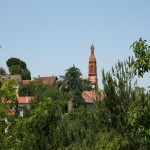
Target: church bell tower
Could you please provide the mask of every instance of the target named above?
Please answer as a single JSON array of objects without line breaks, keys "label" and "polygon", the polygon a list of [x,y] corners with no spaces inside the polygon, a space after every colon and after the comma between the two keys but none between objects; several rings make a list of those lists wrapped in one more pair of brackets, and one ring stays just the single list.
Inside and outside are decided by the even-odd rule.
[{"label": "church bell tower", "polygon": [[98,89],[98,85],[97,72],[97,66],[96,62],[97,64],[96,59],[94,54],[94,50],[95,48],[93,44],[92,45],[90,49],[91,49],[91,54],[89,58],[88,74],[88,79],[91,83],[90,84],[93,89],[97,90]]}]

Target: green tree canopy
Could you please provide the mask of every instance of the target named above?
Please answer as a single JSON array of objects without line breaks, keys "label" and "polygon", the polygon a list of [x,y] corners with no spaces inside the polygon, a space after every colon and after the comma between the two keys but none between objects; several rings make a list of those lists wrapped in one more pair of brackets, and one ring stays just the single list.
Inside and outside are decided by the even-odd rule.
[{"label": "green tree canopy", "polygon": [[63,79],[60,84],[59,87],[65,91],[67,91],[71,94],[72,98],[71,99],[73,103],[73,106],[76,107],[77,107],[83,104],[84,102],[83,98],[82,97],[82,92],[85,90],[91,90],[91,86],[90,88],[89,83],[87,80],[82,80],[82,75],[79,69],[80,68],[76,68],[73,64],[73,67],[71,67],[68,69],[66,71],[65,75],[62,77]]},{"label": "green tree canopy", "polygon": [[[29,110],[25,110],[25,114],[23,118],[18,117],[13,123],[13,125],[10,129],[11,132],[9,141],[8,142],[5,149],[24,149],[22,150],[31,149],[50,149],[50,147],[52,140],[53,136],[52,136],[54,131],[57,126],[58,125],[59,125],[67,111],[66,107],[69,99],[70,98],[68,94],[59,90],[58,88],[54,86],[50,86],[43,84],[40,80],[36,80],[34,83],[35,89],[35,97],[34,101],[30,104],[30,108]],[[5,144],[3,141],[0,141],[0,146]],[[0,147],[2,149],[4,149],[4,147]]]},{"label": "green tree canopy", "polygon": [[20,74],[21,75],[23,80],[30,80],[31,78],[31,74],[27,67],[25,62],[17,58],[11,58],[9,59],[8,59],[6,63],[9,69],[9,73],[13,75]]},{"label": "green tree canopy", "polygon": [[0,67],[0,75],[6,75],[7,74],[4,68],[2,67]]},{"label": "green tree canopy", "polygon": [[136,86],[135,94],[135,98],[136,100],[130,104],[130,107],[128,113],[128,120],[129,124],[133,127],[137,134],[139,141],[143,147],[145,147],[150,148],[150,93],[148,92],[146,93],[143,88],[137,87]]},{"label": "green tree canopy", "polygon": [[20,84],[18,92],[19,96],[35,96],[36,87],[34,83],[30,83],[28,84]]},{"label": "green tree canopy", "polygon": [[[25,111],[25,114],[23,118],[17,117],[13,120],[10,116],[8,121],[11,123],[8,134],[4,134],[4,130],[7,126],[6,122],[1,120],[0,129],[0,149],[20,149],[24,150],[29,149],[59,149],[70,150],[74,149],[93,150],[105,149],[112,150],[150,150],[150,126],[149,128],[150,120],[150,96],[149,92],[145,92],[143,87],[137,87],[135,78],[134,69],[136,69],[135,62],[137,61],[130,57],[125,61],[120,61],[113,67],[111,71],[105,73],[103,69],[102,73],[103,83],[105,94],[103,101],[96,101],[92,109],[88,109],[84,106],[80,106],[82,90],[87,89],[88,82],[83,84],[82,75],[79,69],[74,66],[66,70],[66,74],[58,85],[58,87],[45,85],[41,80],[36,79],[33,84],[22,88],[22,92],[29,92],[33,91],[35,99],[30,105],[30,109]],[[0,82],[0,95],[8,100],[9,98],[14,96],[11,92],[8,87],[15,87],[13,83],[8,86],[2,86],[4,82]],[[71,97],[76,108],[68,113],[66,108],[67,104]],[[4,103],[0,103],[0,115],[1,119],[6,117]],[[29,88],[33,89],[31,91],[27,89]]]},{"label": "green tree canopy", "polygon": [[7,142],[9,141],[9,140],[11,129],[10,129],[13,125],[15,118],[15,116],[10,116],[10,111],[13,110],[16,114],[17,115],[17,105],[16,88],[16,82],[12,79],[1,79],[0,82],[0,140],[0,149],[6,149]]},{"label": "green tree canopy", "polygon": [[6,63],[8,67],[14,66],[15,65],[20,66],[20,62],[21,60],[17,58],[9,58]]},{"label": "green tree canopy", "polygon": [[[138,138],[139,136],[139,141],[140,145],[143,145],[140,147],[144,147],[144,149],[150,149],[150,125],[149,127],[150,121],[150,91],[146,92],[145,93],[144,88],[138,87],[137,87],[135,91],[136,91],[135,97],[136,101],[131,104],[128,114],[128,119],[129,123],[136,131]],[[137,75],[142,78],[145,73],[150,71],[150,45],[149,47],[146,43],[147,41],[140,38],[140,39],[132,44],[131,47],[131,49],[132,47],[135,54],[135,59],[133,63],[134,71],[135,69],[135,74],[139,74]]]},{"label": "green tree canopy", "polygon": [[28,69],[24,69],[23,71],[22,69],[21,76],[22,74],[22,79],[26,80],[30,80],[31,78],[31,74],[29,70]]},{"label": "green tree canopy", "polygon": [[138,74],[138,75],[143,77],[143,76],[145,72],[149,72],[150,70],[150,46],[149,46],[146,44],[147,40],[143,40],[141,37],[139,40],[134,42],[131,46],[131,49],[132,47],[135,55],[135,59],[136,58],[133,64],[135,68],[135,73]]}]

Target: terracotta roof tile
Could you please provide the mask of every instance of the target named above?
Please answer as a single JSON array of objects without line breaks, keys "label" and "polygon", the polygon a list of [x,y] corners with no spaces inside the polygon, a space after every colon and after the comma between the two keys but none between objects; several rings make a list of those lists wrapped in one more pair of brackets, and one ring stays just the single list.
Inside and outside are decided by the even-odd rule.
[{"label": "terracotta roof tile", "polygon": [[11,109],[8,113],[9,116],[11,116],[15,115],[16,111],[15,109]]},{"label": "terracotta roof tile", "polygon": [[43,81],[45,84],[52,85],[54,84],[57,79],[58,81],[57,76],[50,76],[48,77],[39,77],[39,79]]},{"label": "terracotta roof tile", "polygon": [[102,91],[99,93],[95,91],[83,91],[82,93],[82,97],[83,97],[86,103],[94,103],[94,101],[98,100],[102,100],[105,96],[105,95],[104,91]]},{"label": "terracotta roof tile", "polygon": [[15,79],[16,79],[17,82],[22,82],[22,78],[21,75],[0,75],[0,78]]},{"label": "terracotta roof tile", "polygon": [[21,96],[19,97],[18,98],[18,103],[23,104],[29,103],[35,98],[32,96]]},{"label": "terracotta roof tile", "polygon": [[30,80],[22,80],[22,83],[24,84],[28,84],[33,81]]}]

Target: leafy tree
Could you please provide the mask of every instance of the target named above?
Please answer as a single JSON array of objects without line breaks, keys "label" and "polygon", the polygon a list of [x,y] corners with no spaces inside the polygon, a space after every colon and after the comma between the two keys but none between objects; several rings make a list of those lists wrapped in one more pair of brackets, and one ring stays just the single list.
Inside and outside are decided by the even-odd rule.
[{"label": "leafy tree", "polygon": [[136,132],[134,127],[129,123],[128,118],[128,111],[130,110],[130,106],[134,103],[136,102],[136,92],[137,92],[135,87],[137,83],[136,79],[135,78],[133,62],[133,58],[129,57],[126,61],[122,62],[123,61],[120,61],[112,69],[112,73],[110,72],[104,73],[104,71],[102,72],[104,89],[106,96],[103,101],[107,120],[106,120],[108,124],[108,129],[113,129],[119,133],[123,136],[127,138],[130,144],[130,149],[138,149],[141,147],[141,143],[138,142],[139,138]]},{"label": "leafy tree", "polygon": [[0,67],[0,75],[6,75],[7,74],[4,68]]},{"label": "leafy tree", "polygon": [[143,88],[141,88],[137,87],[136,90],[135,95],[136,101],[131,104],[128,113],[128,121],[130,125],[134,128],[136,133],[137,133],[138,138],[138,142],[144,150],[144,148],[145,148],[149,149],[150,147],[150,115],[150,95],[149,93],[145,93]]},{"label": "leafy tree", "polygon": [[20,68],[24,69],[23,70],[27,69],[26,63],[25,62],[20,60]]},{"label": "leafy tree", "polygon": [[[137,87],[139,88],[136,88],[136,101],[133,103],[131,105],[128,113],[129,123],[135,129],[137,134],[139,138],[138,141],[143,149],[149,149],[150,147],[150,126],[149,128],[150,120],[150,98],[150,94],[148,91],[146,94],[144,90],[145,89]],[[143,77],[144,73],[149,72],[150,70],[150,45],[149,47],[146,43],[147,41],[140,38],[140,39],[132,44],[131,46],[132,47],[135,54],[135,61],[133,62],[133,66],[135,70],[135,74],[137,74],[141,77]]]},{"label": "leafy tree", "polygon": [[60,105],[59,106],[58,102],[53,103],[51,99],[49,97],[42,102],[36,105],[36,106],[34,109],[30,110],[30,116],[26,117],[22,119],[19,119],[16,123],[14,130],[13,138],[14,144],[11,145],[11,148],[22,149],[24,150],[29,149],[49,149],[49,144],[51,140],[51,133],[52,135],[54,128],[60,123],[62,111]]},{"label": "leafy tree", "polygon": [[24,69],[23,71],[22,69],[21,76],[22,74],[22,79],[30,80],[31,78],[31,74],[29,70],[28,69]]},{"label": "leafy tree", "polygon": [[20,74],[21,75],[23,80],[30,80],[31,79],[31,75],[29,70],[28,70],[25,62],[17,58],[12,58],[8,59],[6,63],[9,69],[9,73],[13,75]]},{"label": "leafy tree", "polygon": [[90,85],[90,81],[86,79],[83,79],[82,81],[82,85],[83,91],[91,91],[92,89],[92,87]]},{"label": "leafy tree", "polygon": [[124,61],[125,62],[118,61],[118,64],[115,65],[115,68],[112,68],[112,73],[109,72],[105,74],[103,70],[103,73],[102,71],[103,79],[104,90],[106,94],[105,100],[104,98],[105,106],[108,111],[109,124],[110,124],[112,128],[114,128],[123,134],[126,133],[126,132],[128,128],[127,118],[126,114],[128,110],[129,106],[132,101],[134,101],[133,88],[134,83],[133,81],[134,77],[132,65],[133,59],[129,57],[128,60]]},{"label": "leafy tree", "polygon": [[85,107],[80,107],[76,109],[73,109],[70,113],[66,115],[54,131],[53,136],[51,143],[51,149],[88,149],[86,150],[95,149],[104,149],[102,148],[109,149],[117,149],[122,148],[127,149],[130,144],[129,143],[128,139],[123,137],[121,134],[116,131],[112,131],[110,128],[107,132],[107,128],[108,124],[106,123],[104,118],[105,116],[106,111],[102,111],[104,110],[101,106],[101,102],[99,102],[95,104],[97,106],[92,109],[94,110],[90,110]]},{"label": "leafy tree", "polygon": [[90,149],[97,150],[116,150],[125,149],[129,149],[128,144],[129,146],[129,141],[125,138],[115,131],[110,131],[112,132],[107,132],[96,134],[94,135],[94,139],[92,140],[95,140],[91,146],[88,146],[88,141],[85,141],[88,139],[85,139],[82,143],[78,144],[74,143],[70,145],[68,146],[70,147],[65,148],[65,150],[76,149],[83,150],[81,149],[86,150],[92,150]]},{"label": "leafy tree", "polygon": [[21,74],[22,70],[21,69],[18,65],[14,65],[9,68],[9,73],[12,75],[16,75]]},{"label": "leafy tree", "polygon": [[18,65],[20,66],[20,59],[16,58],[9,58],[6,63],[9,69],[11,66]]},{"label": "leafy tree", "polygon": [[[88,81],[83,81],[81,78],[81,73],[79,69],[74,66],[66,70],[66,73],[62,80],[58,83],[57,87],[45,85],[41,81],[37,79],[31,84],[27,85],[23,85],[19,90],[23,93],[30,93],[33,89],[35,100],[31,103],[30,111],[26,110],[23,118],[18,117],[12,120],[13,124],[9,128],[8,135],[4,134],[3,132],[6,127],[6,123],[0,124],[0,139],[0,149],[20,149],[24,150],[29,149],[63,149],[67,150],[72,149],[87,149],[85,150],[98,149],[122,150],[131,149],[149,149],[150,134],[149,129],[150,119],[150,95],[144,91],[144,88],[136,87],[136,83],[134,71],[135,67],[133,58],[129,57],[126,61],[120,61],[111,69],[113,70],[106,73],[102,71],[104,90],[106,95],[103,101],[97,101],[91,110],[87,109],[84,105],[80,107],[82,99],[81,94],[83,90],[89,90]],[[71,97],[75,107],[78,107],[67,114],[67,102]],[[4,114],[2,110],[3,103],[0,104],[0,116]],[[1,87],[5,84],[0,83]],[[9,93],[7,97],[9,100]]]},{"label": "leafy tree", "polygon": [[132,47],[135,54],[135,58],[136,58],[133,64],[135,68],[135,73],[142,77],[143,77],[144,73],[150,71],[150,45],[149,47],[146,43],[147,41],[142,39],[141,37],[139,40],[134,42],[131,46],[131,49]]},{"label": "leafy tree", "polygon": [[34,83],[31,83],[27,84],[20,84],[18,92],[19,96],[35,96],[35,93],[36,87]]},{"label": "leafy tree", "polygon": [[58,84],[61,90],[66,91],[70,93],[72,97],[73,106],[76,107],[80,106],[81,105],[85,102],[84,101],[82,97],[82,92],[85,90],[91,90],[91,86],[90,88],[89,83],[87,80],[83,80],[81,79],[82,75],[79,69],[77,68],[73,65],[73,67],[71,67],[68,69],[67,69],[65,74],[62,78],[64,79],[62,80],[58,83]]},{"label": "leafy tree", "polygon": [[4,114],[4,116],[8,116],[8,113],[11,108],[16,108],[17,103],[16,92],[16,82],[14,80],[10,79],[1,79],[0,82],[0,103],[3,108],[2,110],[1,108],[1,116],[0,114],[1,118]]},{"label": "leafy tree", "polygon": [[66,112],[66,105],[69,98],[68,94],[62,92],[56,87],[50,86],[43,84],[39,84],[42,83],[38,80],[36,80],[34,84],[35,84],[36,88],[35,99],[31,105],[28,115],[26,115],[22,118],[17,118],[16,121],[11,129],[11,131],[13,134],[7,145],[8,145],[10,149],[24,149],[22,150],[31,149],[50,149],[50,147],[53,136],[52,136],[55,129],[60,123],[62,120]]},{"label": "leafy tree", "polygon": [[1,80],[0,81],[0,138],[1,140],[0,145],[0,149],[7,149],[4,147],[8,145],[7,144],[11,135],[10,129],[13,124],[14,118],[14,116],[10,116],[11,114],[11,110],[14,110],[14,112],[17,112],[17,106],[16,89],[16,82],[13,80],[3,79]]}]

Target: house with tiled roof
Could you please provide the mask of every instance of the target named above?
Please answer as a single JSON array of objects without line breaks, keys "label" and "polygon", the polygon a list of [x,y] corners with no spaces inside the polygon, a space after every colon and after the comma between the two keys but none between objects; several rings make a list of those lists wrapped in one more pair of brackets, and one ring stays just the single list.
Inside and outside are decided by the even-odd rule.
[{"label": "house with tiled roof", "polygon": [[22,78],[21,75],[0,75],[0,79],[15,79],[17,83],[21,83],[22,82]]},{"label": "house with tiled roof", "polygon": [[0,75],[0,79],[15,79],[18,84],[22,83],[24,84],[28,84],[33,81],[29,80],[22,80],[22,76],[20,75]]},{"label": "house with tiled roof", "polygon": [[83,91],[82,93],[82,97],[85,101],[85,103],[86,103],[88,108],[92,108],[93,107],[95,102],[98,101],[104,100],[103,99],[105,96],[105,92],[104,91],[100,91],[100,92],[92,90],[93,91]]},{"label": "house with tiled roof", "polygon": [[42,77],[37,78],[40,80],[44,83],[48,85],[54,85],[58,79],[57,76],[56,76],[52,75],[54,76]]},{"label": "house with tiled roof", "polygon": [[[18,96],[17,98],[18,104],[19,114],[22,118],[23,117],[23,113],[25,106],[27,108],[31,107],[30,106],[31,101],[33,101],[35,97],[31,96]],[[9,116],[15,115],[16,111],[15,109],[11,109],[8,113]],[[13,102],[10,100],[7,102],[10,104]]]},{"label": "house with tiled roof", "polygon": [[23,111],[25,107],[28,108],[30,107],[30,102],[35,99],[34,98],[33,96],[19,96],[17,97],[18,101],[18,105],[20,116],[23,116]]},{"label": "house with tiled roof", "polygon": [[[33,96],[18,96],[18,91],[19,85],[20,83],[25,84],[30,84],[30,83],[35,81],[30,80],[22,80],[22,79],[21,75],[0,75],[0,79],[14,79],[16,80],[18,84],[16,88],[17,99],[18,101],[18,105],[20,116],[23,116],[23,111],[25,107],[28,108],[30,107],[30,102],[35,99],[34,98]],[[53,75],[54,76],[42,77],[37,78],[42,81],[44,83],[48,85],[54,85],[58,79],[57,77]],[[16,113],[15,110],[14,111],[13,109],[9,111],[8,114],[9,115],[14,115]]]},{"label": "house with tiled roof", "polygon": [[83,91],[82,93],[82,97],[85,101],[87,104],[94,104],[95,101],[99,98],[98,94],[94,91]]}]

